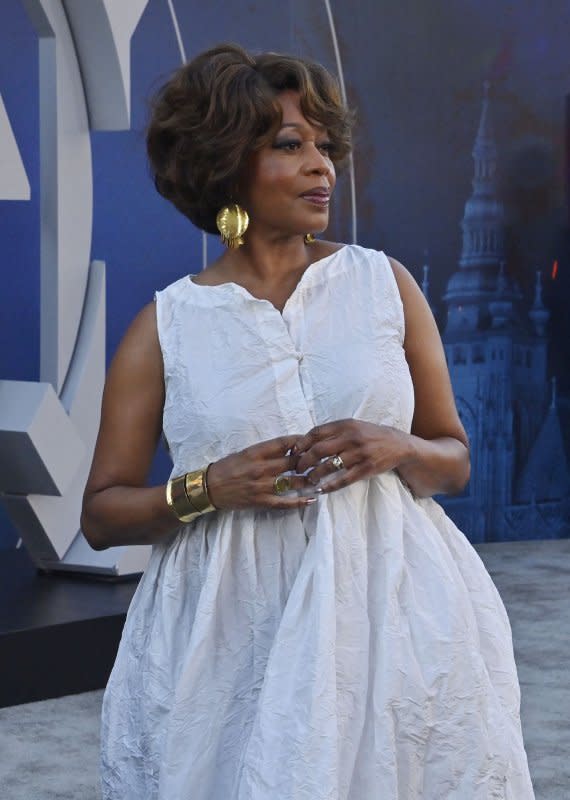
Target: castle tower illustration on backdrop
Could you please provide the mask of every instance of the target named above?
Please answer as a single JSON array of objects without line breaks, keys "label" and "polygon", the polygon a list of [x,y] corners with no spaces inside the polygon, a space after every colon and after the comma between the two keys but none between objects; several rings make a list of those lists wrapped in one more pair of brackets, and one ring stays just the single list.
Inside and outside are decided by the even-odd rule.
[{"label": "castle tower illustration on backdrop", "polygon": [[472,541],[548,538],[568,535],[570,475],[564,449],[557,407],[555,378],[547,375],[548,322],[549,313],[542,300],[542,289],[538,270],[534,301],[531,307],[523,307],[522,293],[508,274],[504,251],[504,211],[497,192],[497,152],[491,117],[490,85],[486,82],[481,116],[473,150],[474,168],[473,191],[466,203],[462,222],[463,240],[459,268],[449,279],[443,299],[447,307],[447,319],[442,336],[458,409],[470,441],[472,468],[470,483],[461,496],[441,499],[445,509]]}]

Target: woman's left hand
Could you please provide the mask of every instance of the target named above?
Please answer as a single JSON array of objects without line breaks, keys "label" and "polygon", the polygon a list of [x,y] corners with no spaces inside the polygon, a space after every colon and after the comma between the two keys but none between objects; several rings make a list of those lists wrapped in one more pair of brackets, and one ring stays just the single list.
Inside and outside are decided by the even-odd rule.
[{"label": "woman's left hand", "polygon": [[[352,483],[396,468],[412,456],[412,437],[404,432],[390,426],[380,425],[356,419],[345,419],[328,423],[315,427],[295,443],[293,453],[298,454],[296,469],[297,473],[303,473],[311,469],[306,479],[317,486],[325,479],[320,488],[323,493],[333,492]],[[333,458],[339,456],[341,461]]]}]

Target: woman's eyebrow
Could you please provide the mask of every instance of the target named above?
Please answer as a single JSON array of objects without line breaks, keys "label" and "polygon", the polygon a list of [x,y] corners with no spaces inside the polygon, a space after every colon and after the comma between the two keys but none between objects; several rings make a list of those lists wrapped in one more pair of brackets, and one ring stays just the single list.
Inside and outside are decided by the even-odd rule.
[{"label": "woman's eyebrow", "polygon": [[325,127],[319,124],[305,123],[292,122],[288,123],[282,123],[280,130],[287,128],[299,128],[301,129],[305,127],[311,127],[315,129],[324,131]]}]

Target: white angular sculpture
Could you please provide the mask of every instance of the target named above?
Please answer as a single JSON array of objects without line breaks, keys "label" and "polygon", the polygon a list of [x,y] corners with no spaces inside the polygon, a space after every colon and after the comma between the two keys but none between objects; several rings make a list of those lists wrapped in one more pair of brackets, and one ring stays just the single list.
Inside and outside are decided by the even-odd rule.
[{"label": "white angular sculpture", "polygon": [[0,485],[6,494],[28,494],[37,493],[52,496],[60,496],[67,491],[80,464],[86,454],[85,446],[50,383],[41,383],[18,381],[0,381]]},{"label": "white angular sculpture", "polygon": [[[45,569],[68,570],[118,576],[142,571],[148,558],[149,547],[118,547],[99,552],[91,550],[79,529],[81,499],[97,434],[105,368],[105,263],[90,261],[93,202],[90,126],[106,130],[124,129],[130,126],[130,40],[148,0],[88,0],[21,0],[39,37],[41,232],[41,384],[0,381],[0,397],[8,401],[0,411],[0,496],[35,563]],[[9,185],[0,172],[0,186]]]}]

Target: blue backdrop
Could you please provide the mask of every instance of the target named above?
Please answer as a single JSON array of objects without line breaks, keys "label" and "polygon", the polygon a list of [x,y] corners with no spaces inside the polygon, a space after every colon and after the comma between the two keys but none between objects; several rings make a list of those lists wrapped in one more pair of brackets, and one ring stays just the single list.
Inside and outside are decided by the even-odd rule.
[{"label": "blue backdrop", "polygon": [[[568,110],[570,87],[570,11],[566,0],[554,0],[546,6],[528,3],[497,5],[493,0],[410,0],[405,3],[379,4],[371,0],[353,4],[332,2],[349,101],[358,111],[355,157],[359,244],[386,250],[409,267],[428,294],[444,337],[459,407],[473,443],[474,476],[465,495],[446,504],[472,540],[568,536],[570,370],[568,364],[569,236],[568,229]],[[202,235],[155,193],[147,172],[144,151],[144,128],[148,96],[181,60],[167,0],[150,0],[132,40],[132,129],[124,133],[93,133],[94,213],[92,256],[107,262],[107,342],[109,359],[133,316],[162,286],[202,265]],[[39,380],[39,270],[38,69],[37,38],[18,0],[4,0],[0,9],[0,88],[31,185],[31,201],[0,202],[0,332],[0,379]],[[304,53],[337,70],[325,3],[320,0],[254,3],[174,1],[187,56],[220,41],[235,40],[247,47]],[[482,149],[496,148],[497,175],[493,185],[472,185],[476,165],[472,156],[478,134]],[[349,195],[345,178],[333,219],[331,238],[350,238]],[[536,271],[540,274],[544,306],[548,319],[542,331],[530,312],[542,310],[535,291]],[[0,516],[0,548],[13,546],[18,536],[4,516]],[[483,223],[476,207],[488,211],[491,194],[502,214]],[[163,478],[167,464],[162,456],[156,463],[153,479]],[[461,316],[467,322],[448,324],[448,311]],[[483,82],[491,82],[485,115]],[[216,254],[218,243],[209,236],[209,253]]]}]

